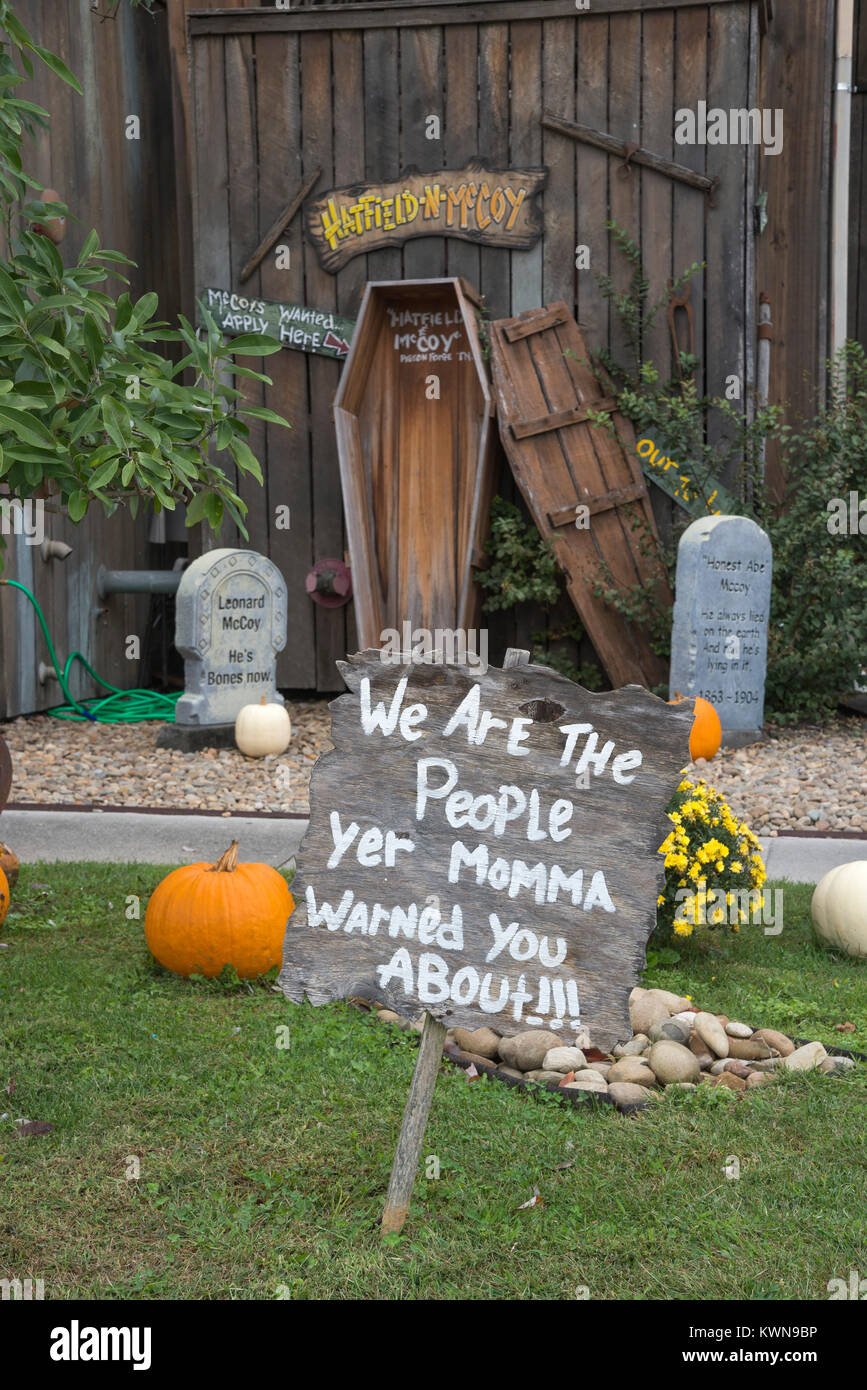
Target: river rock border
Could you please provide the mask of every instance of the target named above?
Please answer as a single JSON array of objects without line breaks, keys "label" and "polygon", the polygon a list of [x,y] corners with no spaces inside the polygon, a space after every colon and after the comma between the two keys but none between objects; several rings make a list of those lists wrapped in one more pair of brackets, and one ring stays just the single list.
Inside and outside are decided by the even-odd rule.
[{"label": "river rock border", "polygon": [[[448,1030],[443,1057],[466,1071],[470,1080],[485,1073],[508,1085],[544,1089],[576,1104],[591,1099],[614,1105],[622,1114],[646,1108],[667,1088],[690,1091],[704,1084],[736,1097],[774,1083],[783,1072],[815,1070],[829,1076],[840,1075],[867,1058],[838,1049],[827,1049],[821,1042],[794,1039],[772,1028],[755,1029],[743,1022],[697,1009],[693,1001],[664,990],[636,987],[630,995],[629,1010],[633,1036],[606,1053],[594,1047],[587,1029],[578,1039],[579,1046],[564,1046],[556,1035],[537,1028],[504,1038],[489,1028]],[[375,1013],[379,1021],[420,1033],[424,1015],[411,1021],[382,1006],[359,999],[351,1002]]]}]

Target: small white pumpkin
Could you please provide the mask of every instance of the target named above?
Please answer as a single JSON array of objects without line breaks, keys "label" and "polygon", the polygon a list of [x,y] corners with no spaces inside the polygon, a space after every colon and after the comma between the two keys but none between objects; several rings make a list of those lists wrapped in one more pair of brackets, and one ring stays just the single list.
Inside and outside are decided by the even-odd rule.
[{"label": "small white pumpkin", "polygon": [[282,754],[288,746],[291,738],[291,724],[288,712],[282,704],[268,703],[263,695],[259,704],[245,705],[238,713],[235,724],[235,742],[240,751],[248,757],[262,757]]},{"label": "small white pumpkin", "polygon": [[811,912],[816,933],[827,944],[852,956],[867,957],[867,860],[857,860],[834,868],[824,875],[815,889],[811,904]]}]

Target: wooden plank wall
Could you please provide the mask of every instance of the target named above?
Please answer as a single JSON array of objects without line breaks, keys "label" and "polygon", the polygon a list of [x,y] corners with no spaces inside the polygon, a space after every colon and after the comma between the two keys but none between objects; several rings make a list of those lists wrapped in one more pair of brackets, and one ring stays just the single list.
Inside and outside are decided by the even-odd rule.
[{"label": "wooden plank wall", "polygon": [[[157,290],[166,317],[177,312],[179,287],[173,177],[170,70],[166,20],[121,6],[113,19],[102,19],[90,0],[16,0],[16,11],[38,43],[61,56],[85,87],[83,99],[41,66],[21,93],[47,108],[53,117],[50,134],[41,135],[27,165],[46,186],[54,186],[71,208],[67,235],[60,249],[66,260],[74,259],[91,227],[97,228],[103,244],[122,251],[139,264],[129,275],[134,293]],[[11,540],[5,572],[36,590],[61,663],[71,649],[80,649],[99,673],[118,686],[131,687],[139,683],[138,663],[125,659],[125,638],[130,634],[144,635],[148,601],[118,596],[109,600],[107,610],[99,615],[95,583],[99,563],[111,568],[145,567],[149,564],[148,525],[120,515],[107,520],[96,511],[77,527],[55,513],[46,517],[46,534],[74,547],[67,561],[44,563],[38,549]],[[38,686],[35,666],[49,657],[32,609],[21,595],[5,587],[0,598],[0,718],[58,704],[58,685]],[[127,140],[123,123],[131,113],[141,117],[141,140]],[[72,688],[77,695],[96,693],[89,680],[76,680]]]},{"label": "wooden plank wall", "polygon": [[[487,315],[501,318],[558,298],[573,306],[589,344],[622,346],[622,335],[594,277],[610,271],[619,289],[628,284],[629,268],[612,246],[604,222],[615,218],[641,244],[654,295],[664,293],[667,279],[695,261],[708,261],[707,273],[692,286],[698,350],[714,392],[749,367],[755,336],[755,291],[751,259],[752,157],[742,146],[678,147],[673,140],[675,110],[703,99],[726,108],[755,105],[758,76],[758,28],[753,0],[696,4],[602,0],[585,12],[546,14],[546,5],[494,6],[494,22],[464,22],[450,9],[427,6],[429,16],[386,28],[382,9],[365,20],[363,5],[352,4],[353,28],[342,28],[332,9],[312,31],[303,14],[228,13],[207,33],[206,7],[189,0],[169,0],[194,12],[190,33],[193,112],[196,283],[237,287],[237,271],[302,179],[319,164],[324,169],[318,190],[359,181],[392,180],[411,162],[425,171],[458,166],[475,153],[498,165],[547,164],[544,240],[529,254],[431,237],[354,258],[335,278],[321,271],[297,219],[281,241],[291,247],[291,268],[280,272],[270,255],[246,289],[355,315],[365,280],[461,274],[484,294]],[[343,688],[332,661],[353,645],[347,610],[315,610],[303,590],[303,577],[314,560],[344,553],[335,438],[330,413],[339,365],[287,351],[266,364],[276,381],[267,402],[293,419],[293,431],[265,430],[267,497],[251,517],[250,544],[271,554],[289,582],[291,639],[277,672],[284,687]],[[644,168],[624,176],[614,159],[540,127],[543,106],[722,178],[716,209],[707,209],[702,194]],[[491,618],[491,646],[531,646],[530,633],[544,626],[544,615],[528,611]],[[650,349],[664,374],[673,367],[665,312],[651,334]],[[291,532],[272,529],[278,501],[292,506]],[[662,531],[670,531],[671,504],[658,494],[655,505]],[[576,245],[591,247],[591,270],[575,270]],[[426,116],[441,116],[441,140],[426,139]],[[566,601],[552,625],[568,624],[574,616]],[[508,476],[502,491],[515,496]]]},{"label": "wooden plank wall", "polygon": [[853,81],[856,91],[853,97],[852,120],[849,256],[850,260],[850,292],[848,316],[848,333],[867,348],[867,6],[859,0],[856,16],[856,33]]},{"label": "wooden plank wall", "polygon": [[[757,288],[769,294],[773,326],[770,400],[786,407],[789,420],[815,411],[815,390],[825,390],[825,364],[830,348],[829,323],[830,265],[829,242],[832,153],[832,107],[835,0],[812,0],[794,5],[776,3],[763,50],[761,105],[784,109],[784,143],[781,155],[760,158],[759,186],[768,193],[768,225],[757,241]],[[784,483],[776,449],[768,448],[767,478],[772,490],[781,495]]]}]

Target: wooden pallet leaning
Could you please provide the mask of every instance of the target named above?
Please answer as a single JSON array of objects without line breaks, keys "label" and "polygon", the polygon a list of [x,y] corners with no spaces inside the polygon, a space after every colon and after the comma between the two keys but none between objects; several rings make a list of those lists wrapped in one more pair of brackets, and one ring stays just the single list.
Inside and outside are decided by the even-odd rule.
[{"label": "wooden pallet leaning", "polygon": [[[605,396],[590,367],[587,349],[576,321],[564,303],[555,303],[491,324],[491,359],[501,438],[513,472],[541,535],[552,542],[573,602],[614,687],[634,682],[651,688],[668,680],[667,663],[652,651],[646,632],[627,622],[619,612],[594,594],[595,587],[610,576],[624,592],[650,581],[660,605],[672,603],[667,576],[654,544],[658,535],[630,423],[616,410],[613,398]],[[614,432],[588,419],[588,411],[612,416]],[[576,528],[577,506],[589,508],[590,526]]]}]

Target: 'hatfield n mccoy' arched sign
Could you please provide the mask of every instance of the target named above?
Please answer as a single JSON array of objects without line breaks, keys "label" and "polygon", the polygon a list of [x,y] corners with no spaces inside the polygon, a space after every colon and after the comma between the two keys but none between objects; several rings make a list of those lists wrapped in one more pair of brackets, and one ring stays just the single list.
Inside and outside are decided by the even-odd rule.
[{"label": "'hatfield n mccoy' arched sign", "polygon": [[526,250],[535,245],[542,232],[542,213],[534,198],[546,186],[547,168],[496,170],[480,160],[473,160],[461,170],[424,173],[409,168],[392,184],[359,184],[329,191],[307,204],[305,211],[306,232],[324,269],[334,274],[357,255],[423,236],[448,236],[490,245]]}]

